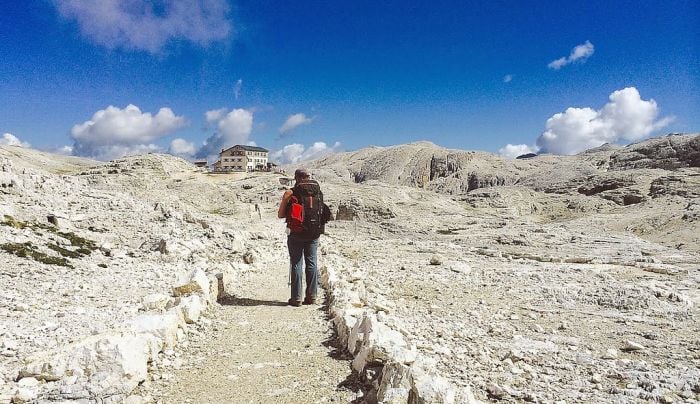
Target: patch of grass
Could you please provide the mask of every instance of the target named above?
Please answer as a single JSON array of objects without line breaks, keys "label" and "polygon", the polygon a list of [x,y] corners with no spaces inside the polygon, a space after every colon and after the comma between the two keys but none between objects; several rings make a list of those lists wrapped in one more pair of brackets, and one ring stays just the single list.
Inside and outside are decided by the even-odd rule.
[{"label": "patch of grass", "polygon": [[62,237],[70,241],[71,245],[78,248],[79,252],[81,250],[84,252],[80,252],[84,255],[88,255],[92,252],[98,249],[97,245],[94,241],[84,238],[73,233],[59,231],[57,234]]},{"label": "patch of grass", "polygon": [[4,215],[3,221],[0,222],[0,225],[3,225],[19,229],[23,229],[28,228],[37,231],[38,229],[47,230],[55,233],[55,228],[51,226],[44,224],[34,222],[34,223],[20,221],[9,215]]},{"label": "patch of grass", "polygon": [[9,215],[4,215],[3,221],[0,224],[3,225],[19,229],[24,229],[28,225],[24,222],[18,221],[13,217]]},{"label": "patch of grass", "polygon": [[2,245],[2,250],[23,258],[30,258],[43,263],[72,267],[65,258],[81,258],[90,254],[99,248],[94,241],[82,237],[70,232],[60,232],[56,227],[46,224],[34,222],[26,222],[20,221],[9,215],[5,215],[0,224],[19,229],[32,229],[37,236],[43,236],[41,230],[55,234],[69,241],[74,250],[69,249],[62,247],[55,243],[46,244],[48,248],[58,253],[62,257],[54,257],[41,252],[30,242],[24,243],[7,243]]},{"label": "patch of grass", "polygon": [[0,245],[0,249],[16,256],[35,260],[35,261],[50,265],[55,265],[73,268],[66,258],[51,256],[41,252],[30,242],[24,243],[7,243]]},{"label": "patch of grass", "polygon": [[83,256],[84,255],[76,251],[72,251],[62,247],[56,244],[51,243],[47,245],[47,247],[52,250],[64,257],[73,258],[79,258]]}]

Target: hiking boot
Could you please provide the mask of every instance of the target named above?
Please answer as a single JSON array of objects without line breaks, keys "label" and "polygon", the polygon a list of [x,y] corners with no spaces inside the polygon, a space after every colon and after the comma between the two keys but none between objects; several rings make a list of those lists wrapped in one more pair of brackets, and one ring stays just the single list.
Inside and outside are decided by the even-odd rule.
[{"label": "hiking boot", "polygon": [[316,304],[316,297],[306,297],[303,302],[304,305],[309,305]]},{"label": "hiking boot", "polygon": [[302,302],[301,300],[291,299],[291,297],[288,301],[288,305],[295,307],[297,307],[301,306]]}]

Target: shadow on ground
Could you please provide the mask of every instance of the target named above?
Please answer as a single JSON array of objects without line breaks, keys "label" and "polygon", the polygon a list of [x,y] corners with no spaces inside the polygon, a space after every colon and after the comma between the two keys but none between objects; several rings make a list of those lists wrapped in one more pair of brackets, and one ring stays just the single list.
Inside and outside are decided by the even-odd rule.
[{"label": "shadow on ground", "polygon": [[268,300],[262,300],[246,298],[239,297],[228,295],[223,297],[219,301],[220,305],[234,306],[287,306],[287,302],[274,301]]}]

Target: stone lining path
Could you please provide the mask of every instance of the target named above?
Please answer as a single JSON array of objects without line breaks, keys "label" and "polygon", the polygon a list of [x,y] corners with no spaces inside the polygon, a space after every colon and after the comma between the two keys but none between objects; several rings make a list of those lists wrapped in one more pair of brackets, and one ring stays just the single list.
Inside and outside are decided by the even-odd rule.
[{"label": "stone lining path", "polygon": [[280,265],[267,270],[248,274],[236,296],[222,301],[222,306],[212,309],[208,314],[213,321],[205,337],[192,343],[181,358],[184,364],[181,369],[173,372],[171,382],[151,393],[156,401],[167,403],[305,403],[350,402],[357,396],[350,388],[350,365],[347,359],[341,359],[333,346],[332,332],[322,305],[292,307],[285,305],[289,295],[287,283],[287,267]]}]

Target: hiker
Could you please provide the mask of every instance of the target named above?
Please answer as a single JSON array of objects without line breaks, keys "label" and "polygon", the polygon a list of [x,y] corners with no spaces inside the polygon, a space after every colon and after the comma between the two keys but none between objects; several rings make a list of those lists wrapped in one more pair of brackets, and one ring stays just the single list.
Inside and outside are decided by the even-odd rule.
[{"label": "hiker", "polygon": [[[289,305],[297,307],[303,304],[315,304],[317,299],[318,278],[317,255],[318,241],[320,236],[324,231],[324,225],[330,218],[330,210],[323,202],[323,195],[317,182],[311,179],[310,173],[307,169],[301,168],[295,171],[295,186],[284,193],[278,211],[278,218],[286,218],[288,239],[287,243],[290,259],[291,285],[291,297],[288,302]],[[305,272],[306,288],[302,302],[302,272]],[[305,271],[301,270],[305,263]]]}]

